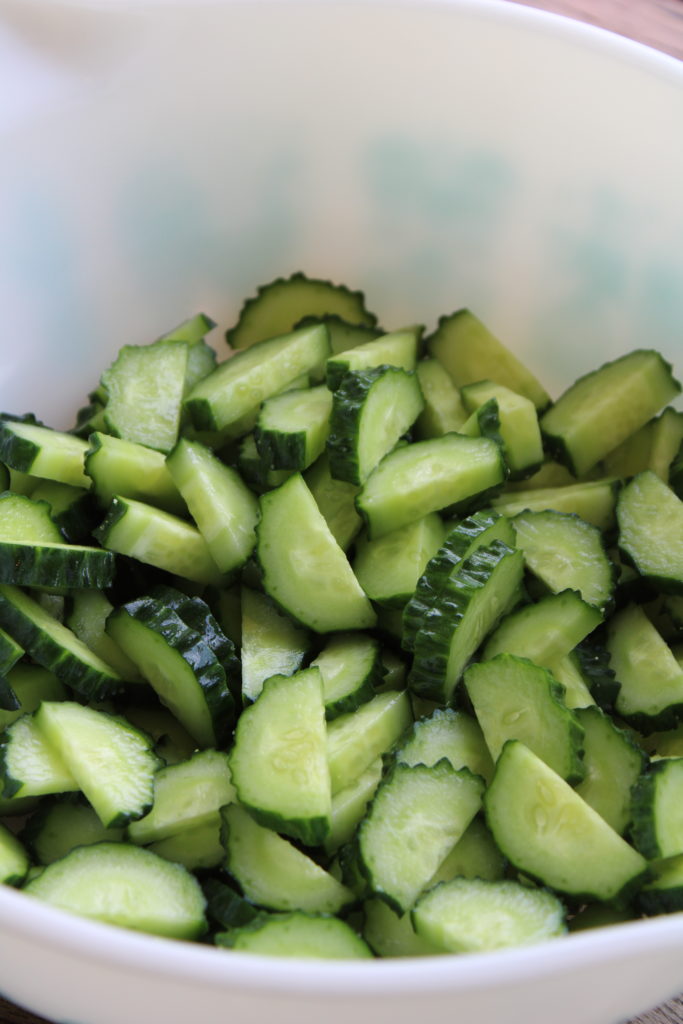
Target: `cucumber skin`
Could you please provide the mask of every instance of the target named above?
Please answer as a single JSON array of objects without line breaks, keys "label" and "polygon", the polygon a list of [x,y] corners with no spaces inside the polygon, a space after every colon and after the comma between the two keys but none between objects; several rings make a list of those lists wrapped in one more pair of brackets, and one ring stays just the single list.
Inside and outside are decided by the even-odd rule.
[{"label": "cucumber skin", "polygon": [[654,860],[662,857],[662,853],[657,836],[657,831],[653,813],[659,775],[666,770],[667,760],[653,761],[635,784],[632,790],[632,819],[630,832],[633,843],[640,853],[648,860]]},{"label": "cucumber skin", "polygon": [[77,548],[64,543],[63,547],[46,545],[0,542],[0,582],[21,586],[48,588],[104,589],[113,583],[116,566],[116,558],[113,552],[98,548]]},{"label": "cucumber skin", "polygon": [[[493,541],[490,546],[478,549],[464,563],[458,575],[448,578],[440,595],[439,607],[424,623],[420,633],[421,652],[417,652],[409,676],[409,687],[417,696],[440,702],[450,703],[452,692],[448,692],[446,674],[453,637],[466,614],[471,600],[487,583],[496,567],[507,557],[517,557],[521,564],[522,554],[500,541]],[[499,618],[507,609],[501,608]],[[453,691],[460,681],[455,680]]]},{"label": "cucumber skin", "polygon": [[218,742],[227,738],[235,717],[234,701],[227,687],[226,673],[205,639],[186,625],[178,613],[150,597],[142,597],[129,602],[114,610],[106,622],[115,622],[127,615],[161,637],[188,665],[194,674],[203,694]]}]

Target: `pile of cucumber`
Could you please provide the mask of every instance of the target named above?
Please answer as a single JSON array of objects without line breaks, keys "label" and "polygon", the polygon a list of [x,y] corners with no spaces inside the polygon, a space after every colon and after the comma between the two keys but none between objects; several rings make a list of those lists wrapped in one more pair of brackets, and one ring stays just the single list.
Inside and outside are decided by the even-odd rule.
[{"label": "pile of cucumber", "polygon": [[124,345],[68,431],[52,430],[30,413],[0,415],[0,881],[74,913],[137,930],[259,953],[307,957],[358,958],[484,951],[539,942],[571,930],[683,909],[683,416],[671,404],[681,390],[668,364],[655,350],[635,350],[585,375],[553,402],[538,379],[467,309],[442,317],[429,337],[419,325],[384,332],[359,292],[297,274],[265,285],[245,303],[220,361],[205,337],[217,325],[200,313],[148,345]]}]

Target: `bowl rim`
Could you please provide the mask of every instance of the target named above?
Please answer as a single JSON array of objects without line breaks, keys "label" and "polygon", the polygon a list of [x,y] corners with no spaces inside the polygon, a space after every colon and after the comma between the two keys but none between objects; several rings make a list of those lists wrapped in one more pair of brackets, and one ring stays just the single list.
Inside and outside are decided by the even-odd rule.
[{"label": "bowl rim", "polygon": [[[166,979],[171,974],[183,981],[199,981],[213,988],[273,995],[379,996],[420,993],[427,987],[432,992],[469,991],[565,974],[583,966],[604,964],[638,952],[646,946],[650,951],[680,948],[683,937],[683,912],[624,923],[565,936],[530,946],[484,953],[347,961],[294,960],[219,949],[205,945],[147,935],[83,918],[43,903],[22,892],[0,884],[0,936],[21,936],[38,949],[54,949],[56,935],[60,952],[76,956],[81,963],[106,963],[125,970]],[[680,88],[683,101],[683,61],[610,30],[581,22],[568,16],[505,0],[341,0],[329,0],[329,6],[366,7],[398,6],[427,13],[434,10],[464,12],[481,19],[501,21],[530,28],[535,32],[558,38],[624,62]],[[188,0],[19,0],[23,4],[53,8],[116,11],[140,13],[154,8],[181,9],[188,6]],[[320,0],[196,0],[193,6],[222,7],[320,3]]]}]

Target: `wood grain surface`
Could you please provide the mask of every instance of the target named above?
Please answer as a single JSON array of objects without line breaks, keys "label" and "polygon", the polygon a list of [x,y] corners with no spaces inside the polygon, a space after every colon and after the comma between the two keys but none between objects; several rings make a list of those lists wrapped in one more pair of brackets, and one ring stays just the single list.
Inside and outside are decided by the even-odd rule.
[{"label": "wood grain surface", "polygon": [[[644,43],[683,60],[683,0],[509,0],[571,17],[618,33],[627,37]],[[683,1024],[683,996],[669,1002],[665,1005],[635,1018],[630,1024]],[[49,1024],[44,1020],[0,999],[0,1024]]]}]

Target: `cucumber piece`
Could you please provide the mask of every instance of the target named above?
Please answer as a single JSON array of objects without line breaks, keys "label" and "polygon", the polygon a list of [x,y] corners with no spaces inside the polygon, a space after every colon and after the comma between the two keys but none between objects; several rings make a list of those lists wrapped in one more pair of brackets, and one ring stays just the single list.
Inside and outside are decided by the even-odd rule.
[{"label": "cucumber piece", "polygon": [[107,620],[106,631],[134,663],[143,677],[149,682],[161,701],[187,730],[201,748],[214,747],[226,738],[233,724],[235,710],[234,701],[227,683],[225,670],[204,638],[186,625],[179,614],[162,602],[152,598],[144,597],[126,603],[112,612]]},{"label": "cucumber piece", "polygon": [[247,923],[262,915],[263,911],[242,896],[230,885],[214,876],[210,876],[204,880],[202,885],[207,901],[207,911],[209,918],[222,928],[231,929]]},{"label": "cucumber piece", "polygon": [[380,366],[366,370],[346,373],[334,394],[329,421],[329,436],[327,447],[331,476],[353,484],[362,485],[383,457],[396,446],[399,440],[410,428],[421,411],[424,404],[417,377],[413,374],[394,366]]},{"label": "cucumber piece", "polygon": [[86,543],[90,540],[93,529],[97,521],[97,507],[92,495],[84,489],[55,481],[41,480],[33,490],[31,496],[33,500],[46,502],[50,508],[50,517],[58,528],[61,539],[73,544]]},{"label": "cucumber piece", "polygon": [[253,704],[244,709],[238,721],[230,761],[233,782],[240,802],[258,822],[314,846],[322,842],[329,829],[331,803],[330,778],[326,755],[326,738],[322,678],[318,668],[302,669],[290,677],[274,676],[265,681],[262,692]]},{"label": "cucumber piece", "polygon": [[584,601],[604,613],[612,603],[616,576],[615,567],[608,557],[599,529],[573,515],[551,511],[523,512],[512,520],[515,532],[517,546],[523,553],[526,566],[551,592],[558,593],[565,590],[576,590]]},{"label": "cucumber piece", "polygon": [[448,578],[440,594],[433,616],[425,619],[422,629],[416,636],[413,664],[409,676],[409,685],[415,694],[448,704],[451,700],[467,663],[490,631],[496,626],[500,619],[518,600],[523,570],[522,553],[495,539],[490,545],[477,549]]},{"label": "cucumber piece", "polygon": [[489,544],[495,539],[503,541],[510,547],[515,546],[515,535],[511,523],[503,516],[490,510],[481,510],[466,518],[451,524],[440,548],[428,562],[422,575],[417,581],[414,593],[405,606],[403,614],[402,647],[408,651],[414,650],[417,633],[422,630],[426,617],[439,614],[436,608],[438,597],[452,572],[478,548]]},{"label": "cucumber piece", "polygon": [[168,470],[164,454],[142,444],[94,431],[89,438],[89,446],[84,459],[85,471],[92,480],[93,489],[101,505],[107,508],[117,495],[151,504],[181,517],[187,513],[187,508]]},{"label": "cucumber piece", "polygon": [[371,600],[389,608],[403,608],[412,595],[429,562],[437,553],[444,541],[447,529],[437,513],[431,513],[425,517],[373,540],[364,535],[357,540],[353,565],[353,570],[362,588]]},{"label": "cucumber piece", "polygon": [[114,641],[105,630],[106,621],[114,606],[102,591],[94,589],[77,589],[70,595],[70,609],[65,620],[65,625],[94,653],[109,665],[127,682],[139,683],[143,680],[135,664]]},{"label": "cucumber piece", "polygon": [[222,865],[225,857],[225,851],[222,843],[220,819],[217,813],[215,818],[202,825],[187,829],[150,844],[147,848],[152,852],[165,859],[181,864],[189,870],[195,872],[213,869]]},{"label": "cucumber piece", "polygon": [[660,590],[683,595],[683,501],[653,472],[648,470],[636,476],[621,492],[617,505],[617,517],[619,529],[619,548],[625,556],[637,569],[640,575]]},{"label": "cucumber piece", "polygon": [[501,514],[512,517],[524,511],[539,512],[550,510],[560,513],[574,514],[604,532],[612,529],[616,521],[616,503],[620,488],[620,481],[613,479],[602,479],[593,481],[575,483],[559,487],[541,488],[522,491],[506,491],[502,494],[493,498],[491,504]]},{"label": "cucumber piece", "polygon": [[631,835],[635,846],[648,860],[675,857],[683,855],[683,815],[681,811],[683,804],[683,758],[667,758],[652,763],[635,784],[632,795],[632,819]]},{"label": "cucumber piece", "polygon": [[255,493],[259,494],[279,486],[292,474],[293,470],[275,469],[271,468],[268,461],[258,452],[254,431],[241,438],[238,452],[236,465],[244,480]]},{"label": "cucumber piece", "polygon": [[200,886],[193,876],[181,866],[164,860],[149,851],[128,844],[103,842],[95,845],[77,848],[62,859],[46,867],[44,871],[24,887],[25,892],[52,905],[79,915],[126,928],[177,939],[198,939],[206,932],[205,902]]},{"label": "cucumber piece", "polygon": [[22,587],[67,589],[76,588],[106,588],[113,583],[115,571],[115,558],[113,553],[96,547],[68,544],[61,542],[55,544],[39,543],[27,543],[0,540],[0,581]]},{"label": "cucumber piece", "polygon": [[330,774],[331,788],[333,796],[354,782],[381,755],[390,750],[413,721],[410,703],[406,692],[387,691],[377,695],[353,712],[338,717],[327,724],[327,757]]},{"label": "cucumber piece", "polygon": [[28,855],[21,841],[4,825],[0,822],[0,884],[15,885],[20,885],[28,873],[30,866]]},{"label": "cucumber piece", "polygon": [[64,539],[52,518],[49,503],[27,496],[7,491],[0,494],[0,542],[32,543],[46,545],[62,544]]},{"label": "cucumber piece", "polygon": [[242,350],[231,358],[219,364],[215,370],[196,385],[185,398],[185,406],[196,430],[220,431],[239,423],[244,417],[256,412],[263,401],[281,391],[304,373],[311,372],[329,353],[329,340],[326,327],[319,325],[260,341],[247,350]]},{"label": "cucumber piece", "polygon": [[291,619],[274,607],[270,599],[265,595],[248,587],[243,586],[241,592],[241,613],[242,617],[241,638],[242,696],[245,703],[254,701],[261,692],[265,680],[275,675],[290,676],[301,667],[311,645],[310,633],[295,624]]},{"label": "cucumber piece", "polygon": [[223,464],[210,450],[195,442],[181,439],[167,458],[167,467],[172,479],[180,492],[219,570],[226,574],[243,565],[252,552],[256,542],[255,528],[258,518],[258,501],[235,470]]},{"label": "cucumber piece", "polygon": [[0,583],[0,624],[26,651],[35,662],[54,673],[61,681],[88,699],[100,700],[119,692],[123,681],[116,671],[90,650],[72,631],[56,620],[33,599],[14,586]]},{"label": "cucumber piece", "polygon": [[312,494],[334,538],[343,550],[347,549],[362,527],[362,521],[356,509],[355,500],[359,490],[357,486],[333,478],[331,474],[327,454],[325,453],[305,472],[304,479]]},{"label": "cucumber piece", "polygon": [[501,851],[518,870],[561,893],[585,900],[608,901],[624,898],[641,883],[647,866],[645,859],[607,824],[570,786],[519,740],[508,740],[498,760],[495,775],[484,797],[487,822]]},{"label": "cucumber piece", "polygon": [[[0,628],[0,680],[9,688],[7,676],[25,653],[23,647],[4,630]],[[10,707],[0,704],[0,709],[14,711],[19,706],[17,700],[13,699]]]},{"label": "cucumber piece", "polygon": [[464,682],[492,758],[497,761],[506,742],[511,739],[520,740],[561,777],[576,785],[584,776],[583,753],[584,732],[577,717],[563,702],[563,691],[547,670],[526,659],[503,653],[490,660],[473,664],[465,671]]},{"label": "cucumber piece", "polygon": [[370,948],[345,921],[333,917],[292,912],[288,914],[275,914],[259,918],[248,924],[217,935],[215,944],[253,954],[316,959],[359,959],[373,957]]},{"label": "cucumber piece", "polygon": [[186,761],[177,763],[160,769],[154,777],[154,792],[153,805],[147,814],[130,823],[128,827],[128,838],[140,846],[158,842],[178,833],[208,825],[218,826],[220,808],[235,800],[235,790],[232,784],[228,754],[214,750],[205,750],[196,753]]},{"label": "cucumber piece", "polygon": [[122,842],[126,831],[123,826],[106,828],[93,808],[79,798],[75,800],[69,797],[41,804],[40,808],[29,820],[22,834],[22,838],[38,863],[44,865],[52,863],[67,855],[74,848],[101,842]]},{"label": "cucumber piece", "polygon": [[330,417],[332,410],[332,394],[323,384],[316,387],[289,391],[266,400],[261,407],[254,433],[255,442],[259,453],[269,467],[275,469],[305,470],[324,452],[330,429]]},{"label": "cucumber piece", "polygon": [[365,522],[369,537],[373,539],[434,512],[446,509],[461,510],[474,505],[483,506],[505,481],[505,468],[500,448],[494,441],[484,438],[470,438],[457,434],[448,435],[396,448],[385,457],[367,479],[356,500],[358,510]]},{"label": "cucumber piece", "polygon": [[425,887],[426,892],[441,882],[449,882],[455,878],[479,878],[493,881],[502,879],[505,875],[507,866],[505,859],[495,843],[491,833],[482,818],[478,816],[474,818],[452,850],[444,859],[435,873]]},{"label": "cucumber piece", "polygon": [[362,590],[343,552],[332,535],[312,495],[300,474],[295,474],[280,487],[261,496],[261,520],[257,528],[257,557],[263,572],[263,588],[292,618],[316,632],[361,629],[373,627],[376,617],[369,600]]},{"label": "cucumber piece", "polygon": [[434,888],[419,900],[412,913],[412,919],[417,933],[442,951],[452,953],[479,952],[530,945],[561,935],[567,931],[564,907],[558,898],[548,890],[531,888],[511,879],[496,881],[458,878]]},{"label": "cucumber piece", "polygon": [[640,889],[637,899],[638,905],[641,911],[648,915],[656,915],[664,913],[675,913],[683,909],[683,856],[680,855],[650,863],[650,872],[653,877]]},{"label": "cucumber piece", "polygon": [[582,600],[576,591],[566,590],[544,597],[535,603],[526,605],[505,617],[494,632],[489,636],[482,653],[482,659],[489,660],[502,652],[528,659],[545,668],[569,653],[602,623],[603,617],[598,609]]},{"label": "cucumber piece", "polygon": [[205,313],[200,312],[184,320],[156,340],[170,340],[187,342],[191,346],[195,346],[209,333],[217,326],[216,322]]},{"label": "cucumber piece", "polygon": [[372,893],[382,898],[397,912],[404,913],[412,907],[423,888],[481,808],[483,781],[466,770],[456,771],[445,758],[433,766],[397,764],[380,784],[367,814],[359,827],[357,839],[359,861]]},{"label": "cucumber piece", "polygon": [[578,379],[541,418],[541,427],[545,441],[552,455],[566,464],[577,477],[585,473],[644,424],[679,393],[680,385],[672,375],[671,368],[658,352],[650,350],[635,350]]},{"label": "cucumber piece", "polygon": [[46,741],[58,752],[83,793],[93,807],[105,828],[125,825],[148,813],[153,801],[154,775],[160,764],[151,748],[152,739],[133,727],[124,719],[71,701],[53,702],[44,701],[34,714],[35,725]]},{"label": "cucumber piece", "polygon": [[34,716],[26,714],[22,716],[6,729],[0,745],[0,778],[3,783],[2,795],[6,798],[20,800],[26,797],[38,797],[51,794],[79,791],[79,784],[60,752],[43,734],[36,724]]},{"label": "cucumber piece", "polygon": [[402,915],[396,913],[384,900],[374,897],[365,901],[363,905],[364,919],[363,937],[378,957],[414,957],[435,955],[441,951],[415,932],[412,924],[410,912]]},{"label": "cucumber piece", "polygon": [[341,714],[352,712],[374,696],[376,687],[382,682],[383,668],[379,643],[376,638],[360,632],[334,634],[330,637],[322,651],[311,663],[311,667],[317,667],[321,673],[326,717],[329,721]]},{"label": "cucumber piece", "polygon": [[330,818],[330,828],[323,845],[326,852],[331,855],[351,840],[371,801],[381,780],[383,769],[382,757],[378,757],[354,780],[349,785],[335,793],[332,798]]},{"label": "cucumber piece", "polygon": [[231,347],[241,349],[290,330],[304,317],[324,317],[333,314],[351,323],[372,327],[376,324],[376,317],[366,309],[363,293],[328,281],[309,277],[298,271],[287,278],[278,278],[258,288],[256,296],[244,302],[236,324],[226,332],[226,340]]},{"label": "cucumber piece", "polygon": [[464,406],[468,412],[472,413],[483,408],[485,404],[493,398],[497,403],[499,423],[499,430],[505,457],[510,473],[510,479],[522,479],[529,476],[539,468],[543,461],[543,447],[536,409],[531,400],[502,385],[489,380],[483,380],[463,387],[461,392]]},{"label": "cucumber piece", "polygon": [[417,363],[415,370],[424,401],[424,406],[414,425],[414,432],[417,439],[422,440],[441,436],[451,432],[458,432],[468,418],[459,390],[454,384],[444,365],[434,358],[425,358]]},{"label": "cucumber piece", "polygon": [[607,648],[610,658],[610,665],[620,686],[615,702],[616,712],[636,728],[646,732],[669,728],[676,724],[683,713],[683,669],[678,663],[671,650],[640,606],[632,604],[618,612],[607,625]]},{"label": "cucumber piece", "polygon": [[488,328],[470,310],[462,309],[440,318],[436,330],[426,341],[426,347],[429,353],[443,364],[457,387],[488,379],[505,386],[530,399],[538,410],[546,408],[550,402],[548,394],[536,378]]},{"label": "cucumber piece", "polygon": [[[327,328],[330,340],[331,353],[335,355],[377,338],[384,332],[377,326],[371,326],[367,323],[361,323],[351,322],[334,313],[330,313],[317,316],[307,315],[293,325],[294,329],[322,324]],[[324,366],[321,373],[315,372],[315,378],[324,379]]]},{"label": "cucumber piece", "polygon": [[[13,470],[87,489],[91,484],[83,469],[84,459],[88,446],[87,442],[71,434],[53,430],[39,424],[8,419],[0,417],[0,460]],[[14,491],[14,479],[11,487]]]},{"label": "cucumber piece", "polygon": [[6,682],[16,701],[16,709],[0,709],[0,733],[20,717],[36,710],[42,700],[60,700],[66,698],[66,691],[63,685],[54,674],[37,665],[20,662],[7,673]]},{"label": "cucumber piece", "polygon": [[395,752],[397,762],[412,765],[421,763],[431,767],[444,757],[450,762],[454,769],[468,768],[474,775],[479,775],[488,782],[493,774],[494,766],[480,726],[472,716],[461,710],[436,708],[429,716],[416,721]]},{"label": "cucumber piece", "polygon": [[197,583],[221,585],[225,582],[224,574],[216,564],[206,541],[197,528],[181,519],[153,506],[131,499],[115,497],[105,518],[93,534],[105,549],[116,552]]},{"label": "cucumber piece", "polygon": [[578,708],[576,715],[584,733],[584,753],[585,777],[576,787],[576,792],[607,821],[616,832],[623,835],[631,821],[631,798],[632,790],[644,769],[647,759],[642,749],[637,746],[627,731],[617,726],[614,721],[597,707]]},{"label": "cucumber piece", "polygon": [[355,898],[350,890],[308,856],[275,832],[256,823],[246,810],[237,804],[231,804],[221,810],[224,827],[224,843],[226,851],[226,868],[238,884],[248,900],[260,906],[279,911],[301,910],[305,912],[335,914],[351,904]]},{"label": "cucumber piece", "polygon": [[596,705],[596,701],[590,690],[575,649],[568,654],[550,658],[544,666],[564,688],[564,702],[569,709],[585,708]]},{"label": "cucumber piece", "polygon": [[182,402],[187,371],[189,346],[186,342],[162,339],[151,344],[143,346],[126,345],[121,348],[115,361],[102,375],[101,382],[107,396],[104,417],[108,432],[118,437],[166,453],[172,449],[176,442],[181,423]]},{"label": "cucumber piece", "polygon": [[422,331],[421,326],[413,326],[382,335],[377,338],[335,355],[328,357],[326,365],[326,385],[333,392],[337,390],[348,372],[365,370],[386,365],[412,371],[416,368],[419,343]]}]

